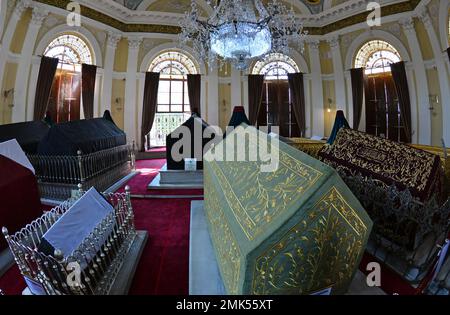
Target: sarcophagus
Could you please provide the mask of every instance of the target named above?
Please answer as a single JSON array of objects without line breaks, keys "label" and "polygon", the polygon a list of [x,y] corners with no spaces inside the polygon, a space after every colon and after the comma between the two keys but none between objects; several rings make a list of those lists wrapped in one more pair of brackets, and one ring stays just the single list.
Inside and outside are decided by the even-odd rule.
[{"label": "sarcophagus", "polygon": [[[209,136],[205,136],[205,131],[209,126],[208,124],[195,114],[193,114],[188,120],[169,135],[166,137],[167,151],[167,170],[185,170],[185,159],[196,159],[197,163],[196,167],[198,171],[203,169],[203,156],[204,148],[214,139],[214,135]],[[178,149],[173,147],[181,143],[183,145],[178,145]],[[178,156],[174,156],[175,152]]]},{"label": "sarcophagus", "polygon": [[[253,294],[257,295],[288,294],[312,294],[325,289],[331,289],[332,295],[345,293],[361,260],[372,226],[372,222],[360,204],[334,170],[319,161],[252,127],[239,127],[205,155],[204,167],[205,187],[205,211],[216,256],[224,284],[228,294]],[[246,161],[223,159],[233,149],[249,157]],[[266,148],[269,154],[260,154],[255,160],[249,156]],[[243,145],[238,139],[244,130],[248,141]]]},{"label": "sarcophagus", "polygon": [[324,147],[319,154],[321,160],[336,169],[361,202],[375,223],[375,234],[383,237],[408,250],[414,250],[424,242],[425,237],[431,235],[438,240],[448,227],[450,204],[444,204],[445,198],[443,191],[443,168],[439,156],[412,147],[407,145],[391,141],[350,129],[345,128],[340,130],[333,145]]}]

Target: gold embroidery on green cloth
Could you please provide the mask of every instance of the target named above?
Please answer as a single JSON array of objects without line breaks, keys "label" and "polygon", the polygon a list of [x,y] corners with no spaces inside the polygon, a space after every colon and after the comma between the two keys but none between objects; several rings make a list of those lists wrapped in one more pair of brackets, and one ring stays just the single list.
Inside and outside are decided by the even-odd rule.
[{"label": "gold embroidery on green cloth", "polygon": [[[324,174],[303,163],[299,160],[280,150],[267,141],[264,136],[260,136],[259,141],[265,141],[268,148],[279,155],[280,163],[285,167],[279,167],[275,172],[263,174],[260,170],[261,162],[248,163],[244,162],[229,162],[223,163],[214,161],[210,163],[232,212],[247,238],[252,241],[261,234],[274,219],[297,203]],[[257,145],[258,140],[255,133],[249,133],[250,150]],[[239,186],[239,192],[234,188]]]},{"label": "gold embroidery on green cloth", "polygon": [[205,206],[204,208],[212,230],[211,236],[219,257],[218,261],[222,274],[224,282],[232,295],[238,294],[238,286],[240,275],[240,267],[242,254],[237,241],[225,217],[219,201],[219,194],[210,176],[210,172],[205,172],[204,178],[205,184]]},{"label": "gold embroidery on green cloth", "polygon": [[323,288],[332,287],[338,290],[347,283],[341,283],[351,278],[353,269],[347,267],[357,264],[364,245],[362,235],[368,233],[368,228],[358,216],[357,212],[348,204],[334,186],[308,213],[308,218],[303,218],[276,243],[263,252],[256,260],[252,285],[252,293],[258,295],[277,294],[281,292],[285,294],[308,294]]}]

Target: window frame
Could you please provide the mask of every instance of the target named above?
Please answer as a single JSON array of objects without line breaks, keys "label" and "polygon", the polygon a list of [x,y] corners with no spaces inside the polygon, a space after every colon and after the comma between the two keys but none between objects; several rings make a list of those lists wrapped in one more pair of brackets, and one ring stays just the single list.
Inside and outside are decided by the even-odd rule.
[{"label": "window frame", "polygon": [[[81,73],[81,64],[93,64],[93,54],[91,49],[87,41],[83,38],[77,35],[71,34],[61,34],[56,37],[49,43],[45,49],[44,56],[55,58],[58,58],[59,62],[58,65],[58,69],[72,71]],[[62,48],[62,52],[57,54],[49,54],[54,50],[59,49],[57,48]],[[76,55],[77,61],[69,55]],[[66,54],[66,50],[68,50],[72,53],[70,54]]]},{"label": "window frame", "polygon": [[[390,72],[390,64],[396,63],[402,60],[401,56],[398,50],[392,45],[388,42],[384,40],[378,39],[374,39],[366,42],[360,47],[355,56],[354,60],[354,64],[355,68],[365,68],[365,75],[370,75],[388,73]],[[368,67],[369,63],[373,65],[377,64],[381,59],[382,63],[381,66]],[[388,53],[390,56],[383,55],[383,53]],[[380,54],[380,56],[376,57],[375,54]],[[395,61],[392,57],[396,57]]]},{"label": "window frame", "polygon": [[[294,133],[293,126],[297,125],[295,121],[294,113],[292,107],[292,92],[288,83],[288,73],[299,73],[300,69],[296,62],[293,59],[286,55],[278,53],[268,55],[264,60],[256,62],[252,70],[252,74],[260,75],[264,75],[265,79],[264,80],[263,99],[262,104],[266,113],[266,119],[265,117],[266,125],[270,128],[279,124],[272,121],[275,118],[270,116],[274,112],[271,112],[270,103],[271,98],[269,95],[270,86],[274,84],[275,88],[279,88],[279,83],[287,83],[288,89],[287,93],[288,103],[288,113],[289,137]],[[281,126],[277,126],[280,128],[280,132],[285,129]],[[280,114],[280,108],[276,113]]]},{"label": "window frame", "polygon": [[[166,51],[161,53],[156,57],[154,58],[149,67],[149,71],[160,73],[160,82],[169,82],[169,104],[160,104],[159,99],[160,91],[158,91],[157,109],[156,113],[166,114],[175,113],[173,114],[191,113],[191,105],[189,100],[187,82],[187,74],[197,74],[198,72],[197,68],[191,57],[179,51]],[[182,82],[182,104],[172,104],[172,82]],[[173,111],[172,106],[182,106],[182,111]],[[160,110],[160,106],[169,106],[169,111],[164,111]],[[173,76],[182,76],[182,78],[177,78]]]},{"label": "window frame", "polygon": [[[160,104],[159,101],[159,91],[158,94],[157,109],[157,113],[167,114],[174,113],[189,113],[191,110],[189,99],[187,96],[187,100],[188,99],[186,102],[187,84],[187,78],[183,76],[183,79],[171,78],[160,78],[160,84],[162,80],[164,82],[169,82],[169,104]],[[172,101],[172,82],[182,82],[182,104],[173,104]],[[172,110],[172,106],[182,106],[182,111],[174,111]],[[163,111],[159,110],[160,105],[161,106],[169,106],[169,111]],[[188,111],[187,112],[186,107],[190,107]]]}]

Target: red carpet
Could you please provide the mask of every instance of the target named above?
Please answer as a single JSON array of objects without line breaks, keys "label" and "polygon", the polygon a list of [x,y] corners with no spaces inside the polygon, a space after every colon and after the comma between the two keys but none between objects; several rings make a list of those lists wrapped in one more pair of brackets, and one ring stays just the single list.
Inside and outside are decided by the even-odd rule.
[{"label": "red carpet", "polygon": [[[131,180],[128,184],[130,186],[132,195],[158,195],[174,196],[184,195],[182,196],[191,195],[203,195],[203,189],[177,190],[148,190],[147,187],[151,182],[158,174],[159,170],[163,167],[166,162],[166,159],[157,159],[153,160],[147,160],[137,161],[137,166],[136,168],[140,173]],[[120,192],[124,191],[121,188]]]},{"label": "red carpet", "polygon": [[2,289],[6,295],[21,295],[23,291],[26,286],[24,281],[19,271],[18,267],[15,264],[11,269],[6,272],[0,279],[0,289]]},{"label": "red carpet", "polygon": [[140,262],[130,293],[134,295],[188,295],[189,254],[190,200],[171,199],[167,200],[155,199],[157,200],[133,200],[133,204],[136,220],[136,228],[149,231],[149,239]]},{"label": "red carpet", "polygon": [[166,147],[154,147],[156,148],[152,148],[146,151],[147,152],[153,153],[156,152],[166,152]]},{"label": "red carpet", "polygon": [[[131,194],[147,194],[147,187],[150,182],[158,175],[159,171],[164,165],[167,161],[164,159],[156,159],[152,160],[141,160],[136,162],[136,170],[140,173],[134,177],[131,181],[127,183],[131,190]],[[124,188],[120,189],[119,188],[119,192],[124,192]]]}]

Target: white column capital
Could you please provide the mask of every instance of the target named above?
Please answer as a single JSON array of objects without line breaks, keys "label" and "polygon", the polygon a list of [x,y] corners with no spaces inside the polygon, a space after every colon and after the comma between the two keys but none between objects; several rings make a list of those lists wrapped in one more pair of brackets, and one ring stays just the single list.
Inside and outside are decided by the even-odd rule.
[{"label": "white column capital", "polygon": [[422,22],[426,27],[432,27],[432,21],[427,9],[424,5],[423,7],[421,7],[417,13],[417,16]]},{"label": "white column capital", "polygon": [[36,27],[41,27],[44,21],[49,14],[49,11],[38,8],[33,8],[31,23],[31,25],[38,26]]},{"label": "white column capital", "polygon": [[402,19],[401,18],[399,22],[402,27],[405,31],[413,31],[415,30],[413,17],[409,16],[411,17],[407,17]]},{"label": "white column capital", "polygon": [[122,38],[121,34],[110,31],[108,33],[107,42],[107,46],[114,49],[117,48],[117,45],[121,38]]},{"label": "white column capital", "polygon": [[134,50],[135,50],[139,49],[142,42],[143,41],[142,38],[136,37],[129,37],[128,40],[129,49]]},{"label": "white column capital", "polygon": [[318,50],[319,48],[320,40],[316,39],[309,39],[311,40],[307,40],[306,42],[311,50]]},{"label": "white column capital", "polygon": [[20,18],[25,10],[30,6],[30,0],[21,0],[17,2],[13,12],[16,16]]},{"label": "white column capital", "polygon": [[339,49],[340,45],[339,36],[334,36],[332,37],[327,39],[327,43],[328,43],[331,49]]}]

